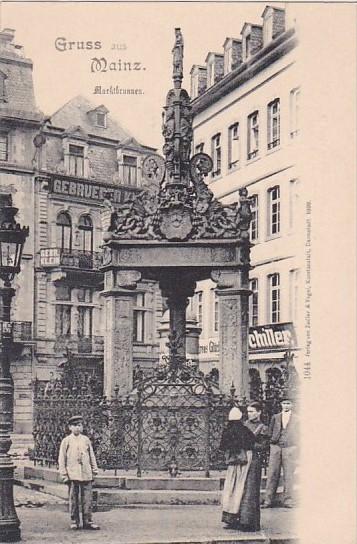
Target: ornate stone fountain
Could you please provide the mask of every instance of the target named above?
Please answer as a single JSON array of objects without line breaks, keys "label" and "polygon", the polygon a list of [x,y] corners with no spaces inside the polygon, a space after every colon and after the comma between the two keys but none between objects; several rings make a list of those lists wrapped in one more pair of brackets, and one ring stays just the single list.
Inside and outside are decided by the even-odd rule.
[{"label": "ornate stone fountain", "polygon": [[197,281],[210,278],[217,284],[219,299],[220,327],[220,389],[228,394],[233,381],[240,397],[247,395],[248,379],[248,310],[250,254],[249,229],[251,215],[247,190],[243,187],[239,192],[239,203],[224,205],[216,200],[204,180],[213,167],[211,158],[202,152],[190,157],[193,131],[190,97],[181,87],[183,76],[183,39],[180,29],[175,29],[175,43],[173,49],[173,88],[168,92],[163,115],[164,156],[150,155],[143,161],[143,175],[148,185],[135,200],[112,207],[109,202],[106,213],[107,231],[104,236],[105,308],[107,326],[105,347],[104,376],[106,394],[111,397],[118,386],[120,395],[129,394],[133,385],[133,297],[138,282],[142,279],[157,281],[170,309],[170,366],[175,369],[182,365],[186,357],[186,307],[188,298],[194,294]]}]

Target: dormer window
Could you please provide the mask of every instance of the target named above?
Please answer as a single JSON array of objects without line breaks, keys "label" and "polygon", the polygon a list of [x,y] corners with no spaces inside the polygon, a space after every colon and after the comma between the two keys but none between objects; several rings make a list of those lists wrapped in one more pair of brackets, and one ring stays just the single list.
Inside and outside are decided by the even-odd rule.
[{"label": "dormer window", "polygon": [[262,48],[263,44],[263,30],[262,26],[249,23],[245,23],[241,32],[243,44],[243,60],[246,61],[255,54]]},{"label": "dormer window", "polygon": [[207,86],[210,87],[214,84],[214,68],[213,59],[207,66]]},{"label": "dormer window", "polygon": [[207,85],[207,71],[206,66],[193,65],[190,73],[191,77],[191,98],[193,99],[205,92]]},{"label": "dormer window", "polygon": [[207,81],[207,87],[211,87],[216,83],[223,77],[224,73],[224,55],[218,53],[210,52],[206,57]]},{"label": "dormer window", "polygon": [[232,52],[233,54],[232,46],[228,48],[227,48],[225,52],[224,63],[224,74],[226,74],[230,72],[232,68]]},{"label": "dormer window", "polygon": [[107,128],[107,115],[109,111],[103,104],[96,108],[87,112],[87,114],[92,125],[96,127],[103,128]]},{"label": "dormer window", "polygon": [[273,11],[271,11],[266,17],[264,21],[263,30],[263,42],[265,46],[267,44],[272,40],[273,36]]},{"label": "dormer window", "polygon": [[245,38],[245,42],[244,40],[245,46],[245,60],[247,60],[249,58],[251,50],[251,34],[248,34]]},{"label": "dormer window", "polygon": [[285,10],[283,9],[270,6],[266,6],[262,15],[263,21],[263,45],[264,47],[268,44],[280,34],[285,31]]},{"label": "dormer window", "polygon": [[226,75],[239,66],[242,62],[242,40],[235,38],[226,38],[226,39],[223,45],[224,53],[224,75]]},{"label": "dormer window", "polygon": [[84,147],[77,145],[69,144],[69,174],[76,176],[84,176]]},{"label": "dormer window", "polygon": [[125,185],[136,186],[138,185],[138,164],[137,157],[127,155],[123,155],[123,182]]},{"label": "dormer window", "polygon": [[102,128],[106,128],[106,116],[107,114],[103,112],[96,112],[96,124],[97,126]]}]

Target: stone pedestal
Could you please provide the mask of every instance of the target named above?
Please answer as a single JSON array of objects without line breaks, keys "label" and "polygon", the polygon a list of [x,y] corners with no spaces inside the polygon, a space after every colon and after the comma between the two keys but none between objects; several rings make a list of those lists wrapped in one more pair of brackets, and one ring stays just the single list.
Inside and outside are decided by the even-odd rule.
[{"label": "stone pedestal", "polygon": [[236,389],[236,393],[239,398],[248,397],[249,389],[248,334],[248,314],[249,308],[248,303],[248,299],[250,292],[248,288],[248,273],[244,271],[228,271],[212,272],[212,279],[217,282],[217,294],[219,298],[220,332],[220,366],[219,370],[220,380],[220,388],[223,393],[229,394],[232,383]]},{"label": "stone pedestal", "polygon": [[104,394],[109,398],[113,397],[115,389],[118,388],[119,395],[127,395],[132,391],[133,383],[133,305],[134,291],[121,289],[102,292],[102,294],[105,298],[105,336],[104,359]]},{"label": "stone pedestal", "polygon": [[140,273],[134,270],[127,270],[125,271],[108,271],[105,275],[105,290],[101,293],[105,300],[105,333],[104,364],[104,393],[108,398],[112,398],[116,389],[120,396],[129,394],[132,390],[133,386],[133,310],[135,291],[137,284],[141,277]]}]

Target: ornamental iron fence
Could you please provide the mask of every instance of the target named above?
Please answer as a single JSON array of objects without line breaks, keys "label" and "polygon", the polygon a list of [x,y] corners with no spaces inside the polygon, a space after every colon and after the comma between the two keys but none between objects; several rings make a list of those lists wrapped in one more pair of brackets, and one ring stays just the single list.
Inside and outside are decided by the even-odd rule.
[{"label": "ornamental iron fence", "polygon": [[[239,405],[245,415],[248,400],[236,398],[234,386],[228,396],[220,394],[216,383],[205,377],[203,373],[185,366],[179,368],[161,367],[148,378],[141,372],[136,373],[133,393],[121,399],[117,394],[110,400],[103,396],[101,382],[95,374],[77,374],[68,366],[61,378],[47,382],[34,381],[34,449],[32,453],[32,460],[49,466],[57,464],[58,453],[61,440],[68,432],[67,421],[74,414],[83,415],[85,431],[92,442],[99,467],[103,469],[136,469],[139,477],[143,470],[167,470],[174,463],[180,471],[191,470],[204,471],[208,477],[211,470],[221,470],[225,468],[224,457],[219,448],[222,433],[230,408],[234,405]],[[263,407],[262,420],[268,424],[272,415],[278,411],[285,381],[257,385],[251,380],[251,399],[259,400]],[[268,462],[266,454],[262,463]],[[274,386],[276,390],[273,399]]]}]

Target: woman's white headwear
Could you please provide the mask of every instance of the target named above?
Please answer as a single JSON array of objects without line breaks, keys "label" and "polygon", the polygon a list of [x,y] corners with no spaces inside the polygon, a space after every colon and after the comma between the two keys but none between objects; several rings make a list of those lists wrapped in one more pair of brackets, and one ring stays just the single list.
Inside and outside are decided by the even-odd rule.
[{"label": "woman's white headwear", "polygon": [[242,414],[241,410],[237,407],[233,407],[230,411],[228,416],[228,420],[231,421],[237,421],[241,419],[242,418]]}]

